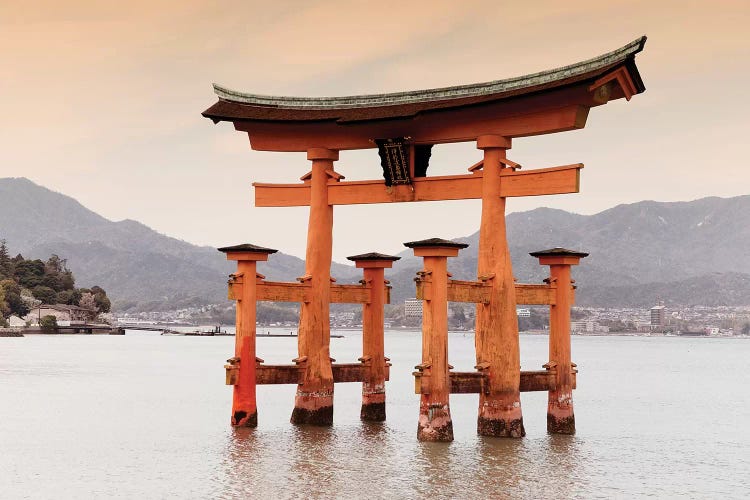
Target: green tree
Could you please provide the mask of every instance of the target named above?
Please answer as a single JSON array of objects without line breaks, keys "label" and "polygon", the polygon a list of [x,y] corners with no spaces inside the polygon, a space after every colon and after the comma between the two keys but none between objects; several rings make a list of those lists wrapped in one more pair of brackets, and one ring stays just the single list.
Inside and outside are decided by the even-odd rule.
[{"label": "green tree", "polygon": [[55,330],[58,326],[56,317],[52,315],[44,315],[40,320],[39,324],[42,329],[46,331],[50,331]]},{"label": "green tree", "polygon": [[44,284],[45,266],[41,260],[38,259],[34,260],[23,260],[15,265],[14,273],[17,281],[22,287],[31,289]]},{"label": "green tree", "polygon": [[94,296],[95,301],[97,309],[100,313],[105,313],[110,312],[111,308],[111,301],[107,296],[105,290],[98,286],[91,287],[91,292]]},{"label": "green tree", "polygon": [[44,304],[56,304],[57,294],[54,289],[49,287],[40,285],[35,287],[32,291],[32,295],[39,300]]},{"label": "green tree", "polygon": [[4,322],[5,318],[10,317],[10,308],[6,302],[5,293],[4,287],[0,286],[0,322]]},{"label": "green tree", "polygon": [[24,317],[30,312],[29,308],[21,297],[21,287],[14,281],[9,279],[0,282],[0,288],[3,289],[5,297],[5,302],[8,312],[6,318],[10,315],[14,314],[20,317]]},{"label": "green tree", "polygon": [[56,303],[60,304],[75,305],[79,305],[82,294],[79,290],[72,289],[74,290],[64,290],[57,293],[56,298]]},{"label": "green tree", "polygon": [[53,254],[44,265],[44,275],[45,286],[52,288],[58,292],[65,290],[69,290],[74,288],[74,279],[72,273],[67,267],[67,259],[61,259],[58,255]]},{"label": "green tree", "polygon": [[12,277],[13,273],[12,262],[7,249],[6,240],[2,239],[0,242],[0,280]]},{"label": "green tree", "polygon": [[63,291],[64,289],[60,276],[56,274],[50,274],[46,273],[42,279],[42,286],[49,288],[56,292]]},{"label": "green tree", "polygon": [[98,313],[96,302],[94,295],[90,292],[84,292],[79,302],[79,306],[87,309],[91,312],[88,313],[88,319],[90,320],[96,317]]}]

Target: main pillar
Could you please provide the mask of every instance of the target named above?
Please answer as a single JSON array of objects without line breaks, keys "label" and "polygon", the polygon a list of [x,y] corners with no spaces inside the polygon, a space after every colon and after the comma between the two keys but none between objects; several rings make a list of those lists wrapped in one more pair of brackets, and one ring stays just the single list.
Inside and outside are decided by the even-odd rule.
[{"label": "main pillar", "polygon": [[551,366],[554,362],[556,373],[556,389],[548,392],[547,429],[549,433],[573,435],[575,431],[575,420],[572,393],[572,374],[570,324],[570,313],[573,302],[573,289],[571,275],[571,266],[579,264],[581,258],[586,257],[587,253],[573,251],[562,248],[555,248],[549,250],[534,252],[529,255],[539,258],[540,265],[550,265],[550,285],[555,286],[555,303],[550,306],[549,358]]},{"label": "main pillar", "polygon": [[333,162],[338,160],[338,151],[321,148],[312,148],[307,151],[307,158],[312,161],[312,169],[310,181],[310,207],[304,280],[309,280],[311,288],[310,301],[301,303],[298,337],[298,363],[303,366],[304,372],[303,382],[298,386],[291,422],[295,424],[308,424],[325,426],[333,424],[333,396],[334,386],[330,354],[330,271],[332,256],[333,208],[328,202],[328,183],[329,175],[333,174]]},{"label": "main pillar", "polygon": [[239,365],[238,377],[234,386],[231,422],[233,426],[257,427],[256,375],[256,261],[266,261],[269,255],[278,250],[246,244],[219,248],[219,251],[226,253],[227,259],[237,261],[237,272],[232,277],[229,285],[239,292],[233,295],[237,302],[236,313],[235,356],[229,361],[233,366]]},{"label": "main pillar", "polygon": [[363,336],[363,355],[359,360],[368,368],[362,387],[362,401],[360,417],[363,421],[386,421],[385,370],[387,361],[384,354],[384,322],[385,286],[384,269],[392,267],[394,261],[399,260],[400,257],[374,253],[346,257],[355,262],[356,268],[363,268],[364,278],[363,283],[370,287],[370,302],[363,304],[362,316]]},{"label": "main pillar", "polygon": [[422,363],[416,367],[421,371],[415,373],[420,394],[420,410],[417,435],[419,441],[437,441],[448,442],[453,440],[453,429],[449,403],[449,398],[451,385],[448,361],[448,340],[447,289],[448,285],[447,258],[457,256],[460,249],[469,245],[436,238],[405,243],[405,247],[413,248],[415,256],[424,257],[424,267],[420,274],[423,281],[430,284],[429,291],[423,299],[422,342]]},{"label": "main pillar", "polygon": [[506,237],[505,211],[506,201],[500,194],[502,161],[511,145],[511,140],[501,136],[486,135],[478,137],[476,146],[484,151],[482,191],[482,208],[478,254],[478,277],[492,285],[488,304],[477,304],[475,336],[477,367],[483,370],[488,376],[488,390],[480,394],[477,430],[480,435],[503,437],[521,437],[525,436],[520,399],[520,360],[518,327],[516,309],[515,288],[510,255]]}]

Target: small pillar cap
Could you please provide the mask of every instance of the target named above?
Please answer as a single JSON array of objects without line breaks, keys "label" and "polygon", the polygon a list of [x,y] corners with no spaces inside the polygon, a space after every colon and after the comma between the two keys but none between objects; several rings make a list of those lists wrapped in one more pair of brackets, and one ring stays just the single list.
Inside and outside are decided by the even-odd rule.
[{"label": "small pillar cap", "polygon": [[401,259],[401,257],[378,253],[376,252],[367,253],[345,257],[349,260],[352,261],[396,261]]},{"label": "small pillar cap", "polygon": [[498,135],[481,135],[477,137],[477,149],[488,149],[492,148],[509,149],[512,147],[512,141],[510,138]]},{"label": "small pillar cap", "polygon": [[259,253],[272,254],[278,252],[278,250],[259,246],[247,243],[237,245],[218,248],[217,250],[224,253],[245,252]]},{"label": "small pillar cap", "polygon": [[326,160],[337,161],[339,158],[339,152],[335,150],[317,147],[319,148],[311,148],[307,150],[307,160]]},{"label": "small pillar cap", "polygon": [[416,241],[406,242],[403,245],[409,248],[424,248],[435,247],[450,248],[461,249],[466,248],[470,245],[465,243],[460,243],[440,238],[430,238],[428,239],[420,240]]},{"label": "small pillar cap", "polygon": [[559,247],[555,247],[555,248],[539,251],[529,253],[533,257],[539,258],[542,257],[574,257],[583,258],[588,256],[589,254],[584,252],[580,252]]}]

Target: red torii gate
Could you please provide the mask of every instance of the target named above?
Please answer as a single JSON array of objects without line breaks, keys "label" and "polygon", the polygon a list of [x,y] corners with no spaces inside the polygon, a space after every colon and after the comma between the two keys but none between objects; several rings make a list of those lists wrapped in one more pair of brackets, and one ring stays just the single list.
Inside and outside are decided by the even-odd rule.
[{"label": "red torii gate", "polygon": [[[256,207],[310,206],[305,275],[299,279],[304,288],[283,296],[301,303],[297,366],[288,381],[298,383],[292,423],[332,424],[334,370],[329,351],[329,306],[335,293],[341,301],[372,303],[372,288],[365,296],[344,298],[339,285],[331,285],[333,205],[467,199],[482,199],[477,283],[437,279],[427,267],[418,284],[418,294],[432,310],[435,296],[477,303],[475,337],[478,374],[450,374],[444,379],[448,392],[480,392],[478,431],[482,435],[519,437],[525,435],[519,398],[522,384],[516,312],[518,302],[552,305],[549,375],[530,373],[527,386],[550,391],[548,431],[574,433],[571,391],[574,385],[574,365],[570,362],[569,309],[573,299],[568,267],[586,255],[557,248],[537,254],[542,264],[550,264],[553,274],[547,285],[515,285],[504,227],[506,197],[573,193],[579,191],[580,164],[524,171],[505,155],[515,138],[583,128],[590,109],[615,99],[631,97],[646,90],[635,65],[635,55],[644,48],[645,36],[619,49],[587,61],[523,77],[485,83],[401,93],[325,98],[274,97],[236,92],[214,84],[219,101],[202,114],[215,122],[228,121],[249,136],[251,149],[267,151],[306,152],[313,169],[294,184],[254,183]],[[469,167],[469,174],[427,177],[426,173],[431,145],[474,140],[483,153],[483,160]],[[340,150],[375,148],[379,149],[385,180],[348,181],[332,167]],[[413,248],[442,273],[442,260],[455,253],[443,239],[431,243],[413,242]],[[252,277],[242,270],[272,250],[238,246],[225,248],[229,258],[239,262],[245,288]],[[237,354],[230,368],[235,373],[242,341],[255,326],[245,306],[238,308]],[[423,343],[423,362],[416,377],[421,394],[436,387],[421,389],[418,381],[433,377],[428,344]],[[452,432],[430,432],[430,422],[420,420],[420,439],[452,440]],[[437,325],[423,324],[423,335],[430,338],[443,328],[440,318]],[[255,425],[244,415],[232,417],[234,425]]]}]

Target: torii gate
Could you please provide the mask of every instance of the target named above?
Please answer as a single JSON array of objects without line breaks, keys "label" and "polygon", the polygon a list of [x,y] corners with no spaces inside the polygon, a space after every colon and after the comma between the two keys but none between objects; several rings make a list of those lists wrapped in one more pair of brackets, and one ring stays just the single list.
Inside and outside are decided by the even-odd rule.
[{"label": "torii gate", "polygon": [[[334,372],[329,350],[330,333],[329,308],[332,298],[331,276],[333,206],[338,205],[467,199],[482,199],[477,282],[444,282],[442,278],[426,286],[438,289],[445,286],[451,299],[477,303],[475,336],[477,368],[481,373],[481,385],[464,391],[459,377],[453,377],[458,392],[480,392],[478,431],[482,435],[516,437],[524,436],[520,397],[522,381],[516,309],[519,286],[514,283],[505,229],[505,205],[507,197],[578,193],[581,164],[521,171],[519,165],[506,157],[513,138],[546,134],[583,128],[590,109],[621,97],[627,99],[646,90],[635,65],[635,55],[644,48],[644,36],[617,50],[583,62],[522,77],[477,84],[401,93],[324,98],[273,97],[244,93],[213,85],[219,101],[202,114],[215,122],[232,121],[236,130],[247,133],[253,150],[306,153],[313,169],[294,184],[254,183],[256,207],[310,206],[305,275],[300,279],[307,289],[307,300],[290,297],[301,302],[297,363],[303,364],[291,422],[325,425],[332,424]],[[551,360],[546,368],[555,370],[555,380],[565,389],[562,393],[551,384],[542,384],[550,393],[548,431],[570,433],[574,431],[571,391],[575,380],[567,338],[567,355]],[[569,311],[553,320],[556,328],[569,331],[570,283],[555,292],[555,272],[569,281],[569,266],[585,255],[556,248],[536,256],[553,267],[553,278],[545,289],[521,288],[522,293],[547,297],[528,302],[564,306]],[[467,175],[427,176],[430,148],[436,144],[472,141],[483,151],[483,160],[469,167]],[[384,179],[349,182],[333,168],[341,150],[365,149],[378,147]],[[415,251],[440,268],[439,259],[454,254],[452,249],[435,243],[414,242]],[[420,418],[420,439],[448,440],[448,434],[423,432]],[[242,262],[240,247],[227,247],[228,257]],[[418,383],[424,371],[433,369],[423,363],[417,376]],[[559,356],[559,350],[551,339],[551,356]],[[253,425],[246,418],[235,425]],[[255,253],[250,259],[265,260]],[[357,301],[369,304],[369,297]]]}]

